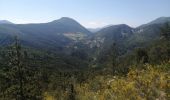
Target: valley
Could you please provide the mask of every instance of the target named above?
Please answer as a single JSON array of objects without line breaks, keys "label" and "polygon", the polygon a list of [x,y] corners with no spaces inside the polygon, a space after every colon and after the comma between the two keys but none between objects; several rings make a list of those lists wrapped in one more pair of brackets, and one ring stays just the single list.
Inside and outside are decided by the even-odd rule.
[{"label": "valley", "polygon": [[125,24],[111,25],[101,28],[97,28],[97,31],[91,29],[89,30],[80,24],[74,19],[66,17],[46,23],[30,24],[17,24],[7,21],[0,21],[0,99],[5,100],[124,100],[128,98],[128,100],[168,100],[169,96],[169,87],[168,83],[170,60],[170,40],[169,42],[170,34],[169,35],[170,28],[170,17],[161,17],[154,20],[143,25],[133,28]]}]

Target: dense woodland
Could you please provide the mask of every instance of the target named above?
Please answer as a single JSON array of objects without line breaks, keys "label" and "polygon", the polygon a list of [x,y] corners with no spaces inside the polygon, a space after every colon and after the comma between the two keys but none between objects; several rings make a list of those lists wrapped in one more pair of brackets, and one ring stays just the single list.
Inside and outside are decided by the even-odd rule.
[{"label": "dense woodland", "polygon": [[[68,50],[69,54],[61,53],[57,50],[53,50],[49,51],[48,49],[42,50],[38,48],[31,48],[22,44],[23,41],[18,37],[13,38],[12,42],[9,42],[9,45],[2,45],[0,49],[0,100],[170,100],[170,86],[169,82],[170,74],[170,27],[169,23],[165,23],[155,30],[159,30],[159,35],[156,39],[149,42],[147,40],[144,44],[136,42],[127,42],[130,44],[124,44],[118,40],[113,42],[104,44],[103,49],[95,47],[92,49],[89,48],[81,42],[76,42],[76,48],[79,49],[69,48],[72,50]],[[123,25],[122,27],[127,31],[131,33],[128,26]],[[92,35],[87,39],[91,39],[94,37]],[[98,32],[105,33],[106,30]],[[109,48],[105,47],[109,44]],[[65,52],[65,49],[60,50]],[[109,38],[106,40],[109,42]],[[130,39],[124,42],[130,41]],[[109,32],[106,33],[110,34]]]}]

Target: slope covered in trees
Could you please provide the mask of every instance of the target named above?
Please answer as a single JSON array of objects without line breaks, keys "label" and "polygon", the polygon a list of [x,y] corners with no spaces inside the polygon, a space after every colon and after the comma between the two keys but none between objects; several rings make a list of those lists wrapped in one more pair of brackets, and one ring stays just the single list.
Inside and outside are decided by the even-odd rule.
[{"label": "slope covered in trees", "polygon": [[[58,52],[63,50],[62,49],[58,51],[52,50],[43,50],[30,47],[24,45],[22,40],[15,39],[13,44],[9,46],[0,47],[0,99],[7,100],[55,100],[98,100],[122,100],[127,99],[131,100],[136,99],[141,99],[156,100],[154,99],[164,100],[169,99],[169,88],[170,58],[170,41],[169,32],[170,26],[168,22],[167,24],[159,24],[158,27],[144,26],[139,27],[144,27],[142,32],[138,33],[139,30],[134,33],[133,29],[126,25],[111,26],[100,31],[92,36],[77,42],[71,45],[67,52]],[[149,37],[155,35],[157,35],[152,39]],[[147,43],[147,45],[141,45],[141,43]],[[140,37],[144,35],[144,40]],[[106,38],[106,41],[100,38]],[[130,40],[132,43],[126,42]],[[136,40],[132,41],[135,37]],[[67,37],[61,35],[65,38]]]}]

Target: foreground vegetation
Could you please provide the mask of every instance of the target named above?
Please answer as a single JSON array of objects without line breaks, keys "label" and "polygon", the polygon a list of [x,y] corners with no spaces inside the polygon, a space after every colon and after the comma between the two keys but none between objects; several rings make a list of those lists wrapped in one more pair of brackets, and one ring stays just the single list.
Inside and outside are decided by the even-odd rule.
[{"label": "foreground vegetation", "polygon": [[[72,94],[76,100],[168,100],[170,97],[169,93],[170,91],[169,77],[170,75],[170,62],[167,62],[169,63],[158,65],[153,66],[147,64],[143,66],[146,69],[137,69],[135,68],[130,70],[127,76],[115,76],[109,75],[105,76],[101,75],[98,75],[91,79],[89,79],[84,83],[80,85],[81,84],[74,84],[75,88],[74,90],[74,94]],[[45,92],[45,97],[43,97],[47,100],[57,100],[57,98],[60,100],[64,99],[65,100],[70,94],[66,90],[63,94],[63,96],[58,97],[55,93],[59,92],[57,91],[52,91],[52,93],[50,92]]]},{"label": "foreground vegetation", "polygon": [[[165,65],[155,66],[145,65],[146,69],[144,70],[143,68],[142,70],[138,69],[131,69],[128,74],[128,75],[124,77],[118,76],[96,76],[94,80],[95,81],[89,81],[89,83],[84,84],[83,87],[78,88],[78,93],[80,93],[78,97],[78,98],[82,100],[82,99],[87,100],[91,99],[96,100],[94,99],[101,100],[106,100],[104,99],[110,100],[108,99],[117,100],[140,100],[144,99],[151,100],[159,99],[162,100],[167,98],[168,100],[168,95],[170,87],[168,83],[169,71],[168,71],[161,69],[167,66],[170,66],[170,65]],[[84,93],[82,90],[89,91]]]}]

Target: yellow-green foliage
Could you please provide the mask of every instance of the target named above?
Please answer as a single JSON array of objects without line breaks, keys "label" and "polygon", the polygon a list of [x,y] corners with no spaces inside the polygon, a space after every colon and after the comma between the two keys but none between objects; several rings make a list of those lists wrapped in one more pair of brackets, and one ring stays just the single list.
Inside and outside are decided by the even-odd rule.
[{"label": "yellow-green foliage", "polygon": [[68,98],[68,94],[66,90],[65,92],[63,91],[57,90],[59,91],[45,92],[43,96],[44,96],[43,100],[67,100]]},{"label": "yellow-green foliage", "polygon": [[77,99],[82,100],[157,100],[164,100],[168,99],[170,91],[170,84],[168,83],[169,81],[170,75],[169,70],[164,70],[164,68],[162,68],[170,65],[163,65],[157,66],[145,65],[146,70],[132,69],[131,69],[126,77],[114,76],[95,76],[97,77],[93,80],[89,80],[89,82],[81,86],[82,87],[78,86],[76,87],[77,93]]},{"label": "yellow-green foliage", "polygon": [[[74,89],[75,87],[75,94],[76,100],[169,100],[170,98],[170,73],[169,69],[170,65],[170,61],[168,64],[156,65],[153,66],[149,65],[145,65],[142,67],[146,69],[136,69],[139,67],[134,66],[129,72],[126,76],[115,76],[109,75],[103,76],[105,75],[99,75],[92,79],[88,79],[86,83],[81,84],[75,84]],[[43,99],[48,100],[64,100],[68,99],[68,95],[66,90],[65,93],[57,95],[55,94],[57,91],[53,92],[46,92],[44,96],[45,98]]]}]

